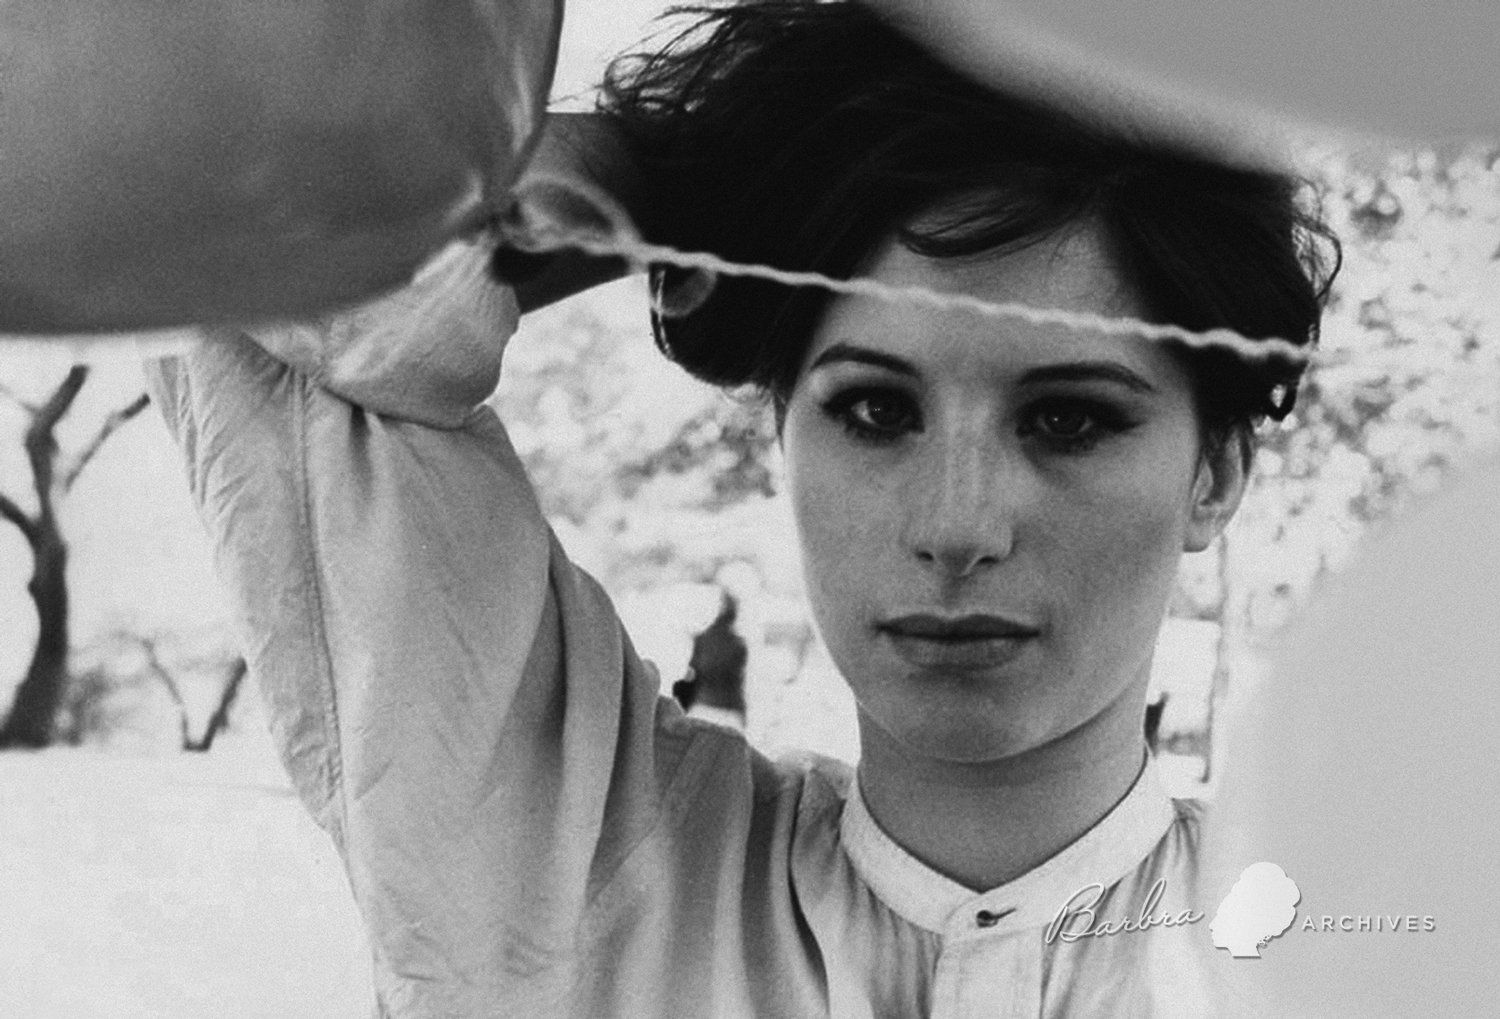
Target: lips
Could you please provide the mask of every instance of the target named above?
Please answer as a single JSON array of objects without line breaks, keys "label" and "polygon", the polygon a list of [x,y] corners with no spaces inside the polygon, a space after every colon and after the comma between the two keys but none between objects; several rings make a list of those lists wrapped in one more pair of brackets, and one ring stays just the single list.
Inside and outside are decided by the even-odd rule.
[{"label": "lips", "polygon": [[901,658],[918,668],[963,671],[976,671],[1002,666],[1017,658],[1041,634],[1038,628],[1000,616],[981,614],[951,616],[917,613],[889,618],[877,624],[877,629]]}]

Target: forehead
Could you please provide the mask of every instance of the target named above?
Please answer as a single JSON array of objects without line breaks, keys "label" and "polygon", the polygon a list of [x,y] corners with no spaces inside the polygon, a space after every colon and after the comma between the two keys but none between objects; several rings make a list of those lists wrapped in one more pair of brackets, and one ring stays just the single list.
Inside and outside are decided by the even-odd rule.
[{"label": "forehead", "polygon": [[[966,373],[990,374],[1057,361],[1108,358],[1142,371],[1173,372],[1177,365],[1165,351],[1149,340],[1053,324],[1037,324],[1018,317],[994,317],[963,309],[938,309],[923,303],[844,297],[832,301],[809,346],[804,364],[809,364],[834,343],[853,344],[900,356],[926,371],[947,368]],[[1016,304],[1109,317],[1145,318],[1145,309],[1113,265],[1098,230],[1089,226],[1008,254],[936,259],[919,255],[891,237],[869,263],[863,275],[890,286],[959,294],[998,304]]]}]

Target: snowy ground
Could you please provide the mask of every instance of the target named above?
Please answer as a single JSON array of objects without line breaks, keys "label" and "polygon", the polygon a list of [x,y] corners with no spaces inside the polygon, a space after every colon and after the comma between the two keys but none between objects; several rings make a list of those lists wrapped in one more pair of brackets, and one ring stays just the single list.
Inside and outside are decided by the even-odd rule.
[{"label": "snowy ground", "polygon": [[222,754],[135,758],[72,750],[0,755],[0,1013],[7,1017],[329,1017],[367,1017],[372,1013],[367,955],[341,869],[327,839],[308,820],[263,746],[251,740]]}]

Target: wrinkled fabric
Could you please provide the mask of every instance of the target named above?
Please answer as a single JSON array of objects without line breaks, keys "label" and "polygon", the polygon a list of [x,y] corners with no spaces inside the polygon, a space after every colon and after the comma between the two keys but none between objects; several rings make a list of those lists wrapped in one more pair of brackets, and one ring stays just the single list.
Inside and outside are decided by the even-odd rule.
[{"label": "wrinkled fabric", "polygon": [[1191,892],[1199,821],[1197,807],[1168,799],[1149,759],[1131,791],[1096,827],[1048,862],[1004,886],[978,895],[926,867],[887,837],[867,813],[848,765],[811,756],[772,763],[732,731],[684,716],[631,646],[602,588],[570,562],[549,529],[502,424],[485,405],[518,314],[512,295],[486,278],[484,242],[454,245],[404,292],[320,323],[212,334],[190,354],[149,365],[153,391],[185,455],[190,482],[234,603],[247,658],[270,708],[274,737],[302,801],[337,843],[370,938],[381,1010],[395,1016],[930,1016],[1205,1014],[1204,990],[1188,942],[1208,942],[1207,924],[1046,943],[1045,929],[1072,895],[1095,881],[1111,889],[1100,920],[1137,915],[1158,879],[1165,882],[1160,912],[1179,913]]}]

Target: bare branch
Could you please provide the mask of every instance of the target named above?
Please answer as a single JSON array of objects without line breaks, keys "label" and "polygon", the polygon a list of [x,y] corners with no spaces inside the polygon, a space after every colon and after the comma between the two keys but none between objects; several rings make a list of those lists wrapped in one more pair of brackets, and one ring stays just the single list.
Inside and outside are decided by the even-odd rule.
[{"label": "bare branch", "polygon": [[12,389],[0,382],[0,396],[14,404],[29,414],[34,416],[39,410],[38,406],[24,399]]},{"label": "bare branch", "polygon": [[86,380],[89,373],[89,365],[75,364],[47,401],[38,408],[32,429],[50,432],[69,410]]},{"label": "bare branch", "polygon": [[133,635],[145,654],[149,669],[156,674],[166,688],[169,695],[178,708],[180,735],[182,749],[191,749],[187,704],[175,679],[163,664],[157,653],[155,641],[141,635]]},{"label": "bare branch", "polygon": [[22,533],[29,545],[35,547],[37,537],[35,523],[18,505],[2,493],[0,493],[0,517],[14,524]]},{"label": "bare branch", "polygon": [[54,433],[57,423],[67,414],[88,376],[89,368],[85,365],[74,365],[53,394],[35,413],[26,431],[23,444],[33,473],[33,481],[38,500],[38,519],[45,522],[52,519],[54,495],[54,472],[57,449]]},{"label": "bare branch", "polygon": [[96,434],[77,456],[65,474],[62,481],[62,489],[65,493],[71,490],[78,477],[104,444],[117,429],[137,415],[149,404],[149,395],[142,393],[129,404],[112,412],[105,420]]},{"label": "bare branch", "polygon": [[228,727],[230,710],[235,701],[239,688],[247,673],[247,663],[243,657],[238,657],[232,664],[229,677],[221,693],[220,699],[205,728],[201,737],[195,742],[184,748],[198,751],[208,751],[219,733]]}]

